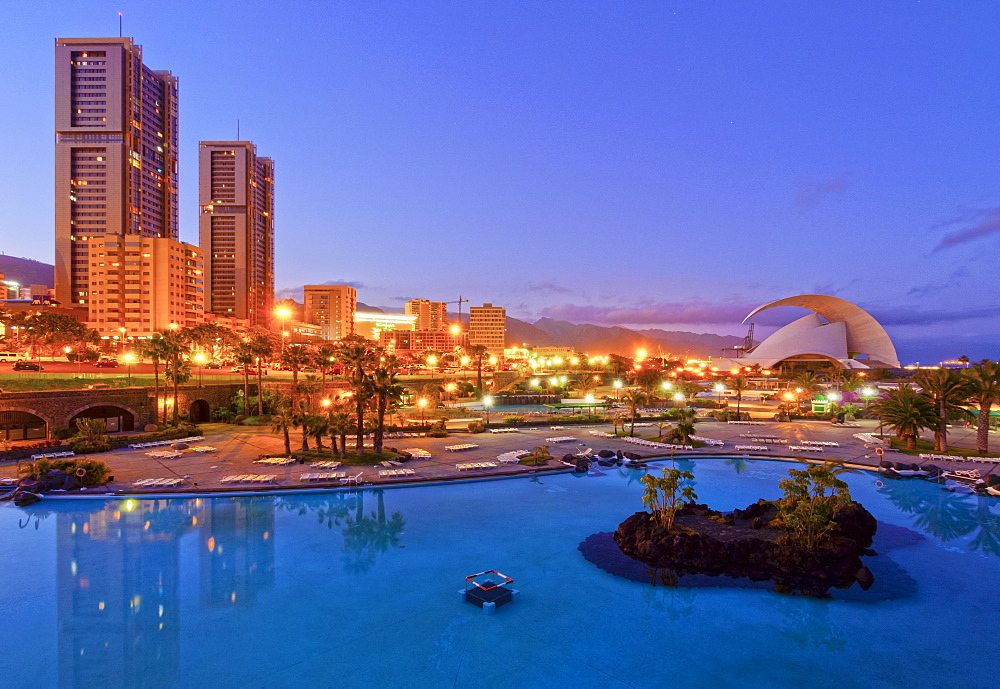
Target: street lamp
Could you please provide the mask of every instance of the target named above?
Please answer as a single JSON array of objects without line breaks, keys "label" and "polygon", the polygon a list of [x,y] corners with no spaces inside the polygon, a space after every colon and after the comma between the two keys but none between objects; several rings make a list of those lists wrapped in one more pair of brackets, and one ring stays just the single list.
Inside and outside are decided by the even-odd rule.
[{"label": "street lamp", "polygon": [[425,424],[424,423],[424,409],[427,404],[427,399],[422,398],[416,401],[420,409],[421,413],[421,425]]},{"label": "street lamp", "polygon": [[718,383],[714,385],[714,389],[718,394],[718,401],[721,406],[721,400],[723,391],[725,391],[725,387],[723,383]]},{"label": "street lamp", "polygon": [[679,392],[673,395],[673,400],[679,404],[681,404],[685,401],[685,397],[683,393]]},{"label": "street lamp", "polygon": [[128,386],[131,386],[131,367],[135,357],[132,353],[128,353],[123,356],[124,361],[126,362],[128,375]]},{"label": "street lamp", "polygon": [[121,327],[117,329],[121,333],[120,340],[121,347],[121,351],[124,355],[125,347],[125,343],[127,328]]},{"label": "street lamp", "polygon": [[202,353],[198,353],[194,356],[194,360],[198,363],[199,369],[199,387],[203,387],[203,365],[206,360],[206,356]]},{"label": "street lamp", "polygon": [[486,421],[487,427],[489,424],[489,408],[493,405],[494,401],[493,396],[485,396],[482,401],[486,415]]},{"label": "street lamp", "polygon": [[282,333],[281,342],[281,356],[283,357],[285,349],[285,339],[287,335],[286,328],[286,319],[292,314],[288,309],[280,308],[275,311],[275,315],[281,319],[281,329]]},{"label": "street lamp", "polygon": [[623,385],[622,380],[617,380],[613,382],[613,386],[615,390],[616,396],[616,403],[619,399],[619,392]]}]

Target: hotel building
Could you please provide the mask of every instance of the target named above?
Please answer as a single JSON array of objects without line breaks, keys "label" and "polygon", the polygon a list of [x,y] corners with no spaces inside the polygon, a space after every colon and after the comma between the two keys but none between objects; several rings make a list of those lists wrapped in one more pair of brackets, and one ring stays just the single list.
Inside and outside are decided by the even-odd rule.
[{"label": "hotel building", "polygon": [[358,312],[354,313],[355,334],[380,343],[380,332],[412,331],[415,329],[416,317],[411,315],[383,313],[379,312]]},{"label": "hotel building", "polygon": [[506,328],[506,312],[504,307],[495,307],[489,302],[480,307],[470,307],[470,313],[468,339],[470,345],[484,345],[490,354],[502,355],[505,346]]},{"label": "hotel building", "polygon": [[354,288],[346,285],[305,285],[304,290],[304,321],[322,327],[322,337],[327,340],[336,340],[355,333],[355,315],[357,303],[357,293]]},{"label": "hotel building", "polygon": [[247,320],[251,326],[270,327],[273,319],[274,269],[274,235],[273,228],[274,194],[274,165],[271,159],[257,156],[255,144],[248,141],[204,141],[199,143],[199,241],[206,255],[206,309],[215,315]]},{"label": "hotel building", "polygon": [[406,302],[404,310],[405,314],[416,317],[414,330],[421,331],[447,331],[449,327],[447,315],[447,304],[442,302],[434,302],[424,299],[413,299]]},{"label": "hotel building", "polygon": [[62,304],[89,307],[93,301],[91,279],[92,257],[88,254],[91,238],[122,241],[125,235],[172,240],[178,239],[178,156],[177,79],[168,71],[153,71],[142,62],[142,49],[129,38],[57,38],[55,54],[55,294]]}]

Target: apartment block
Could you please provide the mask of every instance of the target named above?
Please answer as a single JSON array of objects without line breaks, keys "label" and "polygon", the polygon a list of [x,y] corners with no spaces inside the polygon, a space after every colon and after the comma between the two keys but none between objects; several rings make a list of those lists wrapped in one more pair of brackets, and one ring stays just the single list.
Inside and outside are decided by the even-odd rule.
[{"label": "apartment block", "polygon": [[323,339],[336,340],[355,333],[355,323],[354,319],[357,303],[357,291],[348,285],[305,285],[304,290],[304,321],[321,326]]},{"label": "apartment block", "polygon": [[178,82],[169,71],[155,71],[143,64],[141,47],[128,38],[58,38],[55,47],[55,296],[63,304],[89,307],[93,302],[88,251],[92,239],[119,239],[127,235],[174,240],[178,239]]},{"label": "apartment block", "polygon": [[355,312],[354,317],[356,334],[376,342],[380,342],[380,334],[384,332],[411,331],[415,329],[416,316],[377,312]]},{"label": "apartment block", "polygon": [[470,345],[482,345],[486,347],[490,354],[502,355],[505,346],[506,330],[506,310],[502,307],[495,307],[490,303],[485,303],[480,307],[470,307],[468,339]]},{"label": "apartment block", "polygon": [[204,321],[204,257],[199,247],[170,239],[145,237],[138,234],[110,237],[91,238],[82,243],[89,259],[91,300],[88,325],[104,336],[144,337],[156,332],[163,332],[173,327],[192,327]]},{"label": "apartment block", "polygon": [[274,165],[272,159],[257,156],[255,144],[248,141],[204,141],[199,143],[199,241],[206,255],[207,310],[219,316],[248,320],[252,326],[269,327],[273,320],[274,300]]},{"label": "apartment block", "polygon": [[464,344],[464,335],[454,335],[449,332],[440,331],[398,330],[382,330],[379,334],[379,344],[389,352],[398,355],[407,354],[417,356],[421,353],[428,350],[443,352],[452,352],[456,346]]},{"label": "apartment block", "polygon": [[435,302],[424,299],[413,299],[405,302],[404,314],[416,316],[415,330],[422,331],[447,331],[449,327],[447,315],[447,304],[443,302]]}]

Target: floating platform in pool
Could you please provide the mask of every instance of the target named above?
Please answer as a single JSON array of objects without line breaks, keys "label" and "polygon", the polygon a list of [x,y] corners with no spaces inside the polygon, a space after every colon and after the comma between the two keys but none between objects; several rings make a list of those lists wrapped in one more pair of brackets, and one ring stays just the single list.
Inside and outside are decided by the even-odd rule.
[{"label": "floating platform in pool", "polygon": [[459,592],[463,601],[476,605],[481,608],[485,614],[489,615],[495,613],[496,609],[519,598],[519,591],[508,586],[515,580],[495,570],[487,570],[466,577],[467,586]]}]

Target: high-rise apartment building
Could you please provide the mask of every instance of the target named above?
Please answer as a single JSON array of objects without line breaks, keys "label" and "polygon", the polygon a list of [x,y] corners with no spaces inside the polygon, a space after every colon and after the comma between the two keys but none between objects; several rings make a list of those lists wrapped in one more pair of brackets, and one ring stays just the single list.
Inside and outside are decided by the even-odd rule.
[{"label": "high-rise apartment building", "polygon": [[416,316],[415,330],[422,331],[447,331],[449,327],[447,316],[447,304],[442,302],[435,302],[424,299],[413,299],[405,302],[405,314]]},{"label": "high-rise apartment building", "polygon": [[126,235],[178,239],[178,82],[169,71],[153,71],[142,62],[142,49],[129,38],[57,38],[55,58],[55,292],[61,303],[89,307],[92,301],[88,244],[91,238],[120,239]]},{"label": "high-rise apartment building", "polygon": [[470,307],[470,313],[468,339],[470,345],[484,345],[490,354],[502,354],[505,346],[506,328],[506,312],[504,307],[495,307],[489,302],[480,307]]},{"label": "high-rise apartment building", "polygon": [[206,270],[208,289],[206,309],[214,314],[248,320],[251,326],[268,327],[273,322],[274,296],[274,165],[272,159],[257,156],[255,144],[248,141],[204,141],[199,143],[199,200],[201,212],[199,222],[200,243],[206,255]]},{"label": "high-rise apartment building", "polygon": [[355,313],[357,309],[357,293],[354,288],[346,285],[305,285],[304,290],[304,310],[306,322],[321,326],[323,338],[329,340],[339,339],[355,333]]},{"label": "high-rise apartment building", "polygon": [[90,256],[90,316],[88,325],[106,337],[127,339],[148,336],[154,332],[163,332],[172,327],[192,327],[204,321],[204,258],[199,247],[169,239],[127,234],[123,236],[92,237],[81,243]]}]

